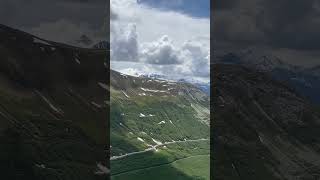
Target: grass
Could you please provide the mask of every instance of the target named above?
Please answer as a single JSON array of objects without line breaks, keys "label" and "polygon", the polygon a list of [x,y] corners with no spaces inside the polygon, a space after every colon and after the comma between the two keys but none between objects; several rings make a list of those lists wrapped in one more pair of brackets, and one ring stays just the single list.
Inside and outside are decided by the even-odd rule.
[{"label": "grass", "polygon": [[[204,138],[209,139],[210,131],[207,121],[209,117],[209,110],[206,104],[197,100],[188,94],[166,95],[157,94],[140,96],[138,87],[128,87],[131,82],[129,79],[125,87],[127,96],[120,90],[111,87],[111,107],[110,111],[111,141],[111,156],[117,156],[133,152],[139,152],[149,148],[148,145],[157,145],[153,140],[154,139],[163,143],[174,141],[195,140]],[[115,159],[111,161],[111,174],[113,180],[133,180],[137,179],[142,180],[147,179],[160,180],[171,179],[180,180],[209,179],[209,156],[210,146],[209,141],[200,141],[196,142],[181,142],[173,144],[169,144],[165,147],[157,148],[157,151],[150,151],[138,154],[131,155],[120,159]],[[157,89],[159,84],[154,83],[150,89]],[[141,117],[141,113],[146,116]]]},{"label": "grass", "polygon": [[186,180],[190,179],[195,180],[197,179],[202,180],[210,180],[210,164],[209,155],[198,155],[184,158],[165,164],[146,168],[127,172],[112,176],[111,180],[139,180],[150,179],[151,176],[153,180],[175,179],[180,180]]}]

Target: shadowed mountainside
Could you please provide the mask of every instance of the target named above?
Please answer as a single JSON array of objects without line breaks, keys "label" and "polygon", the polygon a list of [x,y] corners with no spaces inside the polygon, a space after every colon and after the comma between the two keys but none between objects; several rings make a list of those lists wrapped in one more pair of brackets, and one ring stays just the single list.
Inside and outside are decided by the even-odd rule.
[{"label": "shadowed mountainside", "polygon": [[237,65],[215,64],[213,68],[214,75],[213,94],[212,98],[214,119],[212,128],[213,154],[213,176],[215,180],[254,180],[258,179],[265,180],[279,179],[284,180],[300,179],[311,180],[319,178],[320,174],[320,135],[319,131],[320,127],[320,118],[319,110],[313,106],[307,101],[290,88],[274,80],[267,74]]},{"label": "shadowed mountainside", "polygon": [[105,84],[108,84],[108,69],[106,65],[108,53],[105,49],[84,49],[44,40],[23,32],[0,24],[0,159],[1,179],[28,179],[32,180],[43,179],[83,180],[96,179],[106,179],[106,170],[108,155],[108,122],[107,101],[110,97]]}]

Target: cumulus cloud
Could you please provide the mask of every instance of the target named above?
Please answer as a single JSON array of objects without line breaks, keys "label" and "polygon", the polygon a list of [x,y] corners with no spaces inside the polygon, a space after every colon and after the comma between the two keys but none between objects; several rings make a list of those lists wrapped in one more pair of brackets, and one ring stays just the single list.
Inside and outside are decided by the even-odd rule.
[{"label": "cumulus cloud", "polygon": [[209,66],[210,22],[209,18],[199,18],[189,16],[175,11],[161,10],[143,5],[134,0],[111,0],[111,11],[115,14],[117,18],[111,19],[111,53],[113,64],[121,61],[132,62],[139,62],[139,67],[133,68],[128,65],[128,67],[122,67],[123,72],[133,72],[142,70],[159,74],[165,74],[173,76],[190,76],[205,77],[209,80],[210,71]]},{"label": "cumulus cloud", "polygon": [[179,56],[179,52],[174,46],[172,42],[167,35],[164,35],[156,41],[150,43],[146,43],[142,44],[141,53],[141,61],[152,64],[179,64],[183,63],[183,61]]},{"label": "cumulus cloud", "polygon": [[116,30],[113,31],[111,35],[111,60],[126,61],[137,61],[138,59],[138,42],[137,38],[136,25],[134,24],[129,24],[124,28],[120,28]]}]

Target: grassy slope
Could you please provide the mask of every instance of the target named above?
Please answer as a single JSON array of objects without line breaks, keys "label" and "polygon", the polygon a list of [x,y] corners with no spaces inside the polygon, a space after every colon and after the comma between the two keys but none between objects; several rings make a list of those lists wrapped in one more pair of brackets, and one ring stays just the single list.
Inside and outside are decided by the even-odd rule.
[{"label": "grassy slope", "polygon": [[164,164],[160,165],[132,171],[118,175],[113,176],[113,180],[124,180],[128,179],[133,180],[140,180],[147,179],[151,177],[155,180],[159,180],[168,179],[174,178],[179,180],[194,179],[210,179],[210,175],[209,168],[210,164],[209,159],[209,155],[199,155],[197,156],[192,156],[180,159],[175,161],[168,164]]},{"label": "grassy slope", "polygon": [[[138,95],[138,88],[128,88],[124,91],[111,87],[111,152],[112,156],[124,154],[130,152],[140,151],[148,148],[147,144],[153,145],[157,144],[152,139],[163,142],[175,141],[187,139],[194,139],[209,138],[209,126],[202,122],[204,118],[203,115],[208,112],[205,105],[191,99],[186,95],[166,95],[149,93],[149,95],[145,96]],[[125,158],[111,161],[111,171],[113,179],[127,179],[129,178],[146,179],[150,178],[150,173],[163,178],[186,179],[190,178],[195,179],[191,176],[198,174],[188,174],[188,168],[194,168],[194,164],[187,162],[181,164],[177,163],[171,163],[182,158],[199,155],[205,155],[209,154],[209,141],[204,142],[193,142],[173,144],[169,145],[165,148],[160,148],[159,152],[149,152],[142,154],[133,155]],[[167,175],[160,174],[163,172],[147,168],[155,166],[155,169],[162,168]],[[204,171],[209,169],[209,164],[205,163],[202,167]],[[201,159],[205,162],[209,162],[209,157]],[[146,115],[146,117],[139,117],[140,113]],[[144,142],[139,141],[138,138],[143,138]],[[162,121],[166,122],[163,124],[157,124]],[[139,172],[139,176],[134,172]],[[135,79],[136,83],[139,80]],[[144,85],[139,84],[139,87]]]}]

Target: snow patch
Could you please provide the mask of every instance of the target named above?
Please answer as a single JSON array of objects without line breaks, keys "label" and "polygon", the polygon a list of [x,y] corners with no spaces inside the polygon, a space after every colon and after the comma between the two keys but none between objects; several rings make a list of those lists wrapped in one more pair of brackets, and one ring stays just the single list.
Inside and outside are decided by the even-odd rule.
[{"label": "snow patch", "polygon": [[152,138],[153,142],[154,142],[158,145],[162,145],[162,142],[160,141],[158,141]]},{"label": "snow patch", "polygon": [[91,104],[98,108],[101,108],[102,106],[92,101]]},{"label": "snow patch", "polygon": [[52,45],[47,42],[43,40],[37,38],[33,38],[33,42],[36,43],[37,43],[48,45]]},{"label": "snow patch", "polygon": [[147,117],[142,113],[141,114],[140,112],[139,117]]},{"label": "snow patch", "polygon": [[47,167],[43,164],[35,164],[36,167],[44,169]]},{"label": "snow patch", "polygon": [[165,124],[167,122],[164,121],[162,121],[157,124],[161,125],[159,124]]},{"label": "snow patch", "polygon": [[51,109],[60,114],[63,114],[63,111],[56,107],[43,95],[38,91],[34,91],[49,105],[49,106]]},{"label": "snow patch", "polygon": [[100,163],[97,163],[97,169],[98,169],[95,173],[95,174],[100,175],[105,175],[109,174],[110,170],[109,172],[109,169]]},{"label": "snow patch", "polygon": [[128,98],[130,98],[130,96],[129,96],[123,91],[121,92]]},{"label": "snow patch", "polygon": [[98,81],[98,85],[102,88],[106,90],[109,90],[107,85],[103,83],[99,82]]},{"label": "snow patch", "polygon": [[141,90],[148,92],[166,92],[168,91],[160,90],[156,90],[144,88],[141,88]]},{"label": "snow patch", "polygon": [[138,137],[137,136],[137,140],[142,141],[140,142],[145,142],[142,138]]},{"label": "snow patch", "polygon": [[79,64],[81,64],[80,60],[79,60],[76,56],[74,60]]}]

